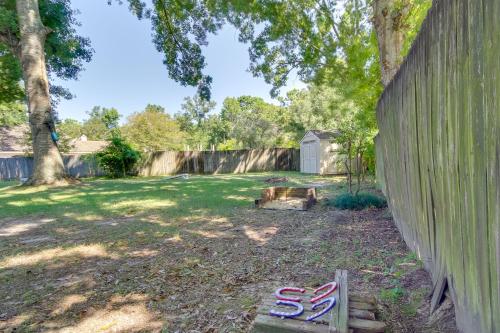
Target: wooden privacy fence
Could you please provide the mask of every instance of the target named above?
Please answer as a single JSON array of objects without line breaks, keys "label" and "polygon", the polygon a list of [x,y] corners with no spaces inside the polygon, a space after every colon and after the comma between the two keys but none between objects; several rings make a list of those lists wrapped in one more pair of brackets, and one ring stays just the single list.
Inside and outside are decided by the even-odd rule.
[{"label": "wooden privacy fence", "polygon": [[395,220],[408,245],[420,255],[431,272],[435,284],[434,303],[438,302],[443,289],[447,286],[454,301],[458,327],[465,332],[500,332],[500,23],[500,0],[440,0],[435,2],[409,54],[400,70],[379,101],[377,115],[380,132],[377,142],[377,157],[383,161],[378,166]]},{"label": "wooden privacy fence", "polygon": [[[138,168],[138,174],[142,176],[155,176],[182,173],[208,174],[229,173],[239,173],[265,171],[300,171],[300,152],[296,149],[277,149],[266,149],[223,151],[195,151],[177,152],[173,151],[157,152],[145,155],[141,164]],[[104,176],[104,171],[98,167],[95,157],[91,155],[65,155],[63,159],[68,175],[75,177],[81,177]],[[12,157],[10,158],[0,158],[0,180],[27,178],[31,175],[33,160],[28,157]]]},{"label": "wooden privacy fence", "polygon": [[143,176],[153,176],[183,173],[214,174],[225,173],[239,173],[265,171],[300,171],[300,151],[297,149],[290,149],[276,148],[274,149],[264,149],[221,151],[191,151],[181,152],[169,151],[152,153],[145,157],[143,162],[139,169],[139,174]]},{"label": "wooden privacy fence", "polygon": [[[93,155],[80,155],[76,154],[74,155],[63,155],[63,161],[68,175],[78,178],[84,177],[104,176],[104,171],[98,167],[96,159]],[[0,158],[0,180],[11,180],[24,178],[28,178],[31,176],[33,168],[33,161],[31,157],[18,156],[18,157]]]}]

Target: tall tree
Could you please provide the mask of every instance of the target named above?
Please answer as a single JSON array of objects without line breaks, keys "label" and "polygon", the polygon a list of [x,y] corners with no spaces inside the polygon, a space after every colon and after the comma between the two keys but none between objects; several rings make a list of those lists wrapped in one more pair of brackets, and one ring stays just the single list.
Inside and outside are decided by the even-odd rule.
[{"label": "tall tree", "polygon": [[228,130],[227,138],[233,143],[233,149],[243,149],[266,148],[292,146],[294,145],[293,136],[286,132],[285,128],[287,124],[285,120],[286,110],[278,106],[265,102],[261,97],[245,96],[241,96],[237,98],[225,98],[221,113],[221,118],[226,125]]},{"label": "tall tree", "polygon": [[121,116],[116,108],[107,108],[98,106],[94,106],[90,112],[87,112],[90,117],[83,122],[82,133],[86,135],[90,140],[109,140],[112,136],[118,132],[119,120]]},{"label": "tall tree", "polygon": [[50,100],[48,77],[45,62],[44,43],[51,30],[42,24],[37,0],[18,0],[16,3],[20,35],[18,54],[23,68],[23,76],[28,102],[29,117],[33,143],[34,170],[30,181],[34,184],[53,183],[61,179],[64,174],[64,165],[52,133],[56,133]]},{"label": "tall tree", "polygon": [[197,94],[193,97],[189,97],[185,98],[184,102],[181,106],[181,111],[176,113],[174,117],[177,122],[180,126],[181,130],[188,134],[187,140],[186,142],[190,149],[196,149],[200,150],[209,149],[222,141],[224,137],[225,129],[218,116],[211,114],[217,104],[213,101],[207,101],[198,94]]},{"label": "tall tree", "polygon": [[127,122],[122,128],[121,132],[124,138],[136,149],[147,152],[169,150],[179,150],[183,148],[185,143],[186,135],[180,128],[179,124],[168,115],[163,107],[149,104],[142,112],[135,113],[128,117]]},{"label": "tall tree", "polygon": [[49,85],[49,76],[52,74],[64,79],[75,78],[82,67],[82,62],[90,60],[92,51],[88,40],[76,35],[74,28],[76,22],[74,17],[75,13],[69,6],[69,0],[0,0],[0,43],[3,50],[16,59],[21,65],[26,97],[28,102],[29,123],[32,135],[34,166],[33,173],[29,183],[34,185],[43,184],[51,184],[61,180],[64,175],[64,168],[61,157],[56,141],[54,112],[51,103],[51,91],[57,94],[68,95],[67,91],[60,87]]},{"label": "tall tree", "polygon": [[202,121],[207,118],[209,113],[216,107],[216,103],[213,101],[209,101],[204,99],[198,94],[193,97],[186,97],[183,104],[181,106],[182,112],[181,114],[186,118],[194,125],[201,125]]},{"label": "tall tree", "polygon": [[[377,32],[384,28],[392,33],[380,38],[380,56],[385,66],[378,70],[384,72],[383,81],[386,82],[386,72],[391,72],[400,64],[407,40],[419,26],[408,23],[424,16],[432,0],[347,0],[343,1],[329,0],[306,1],[300,0],[278,1],[269,1],[261,0],[244,2],[236,0],[222,1],[214,0],[213,9],[223,12],[228,21],[240,29],[240,40],[250,43],[251,70],[254,74],[263,76],[274,88],[272,93],[277,94],[280,87],[284,86],[290,73],[295,70],[304,81],[311,81],[324,71],[329,70],[339,75],[345,75],[345,71],[352,68],[358,72],[357,57],[349,59],[346,55],[354,45],[368,63],[379,60],[377,49],[368,48],[370,52],[369,57],[364,55],[368,40],[377,26]],[[382,75],[377,78],[381,81]]]},{"label": "tall tree", "polygon": [[[382,85],[387,86],[398,70],[403,58],[402,52],[404,43],[404,32],[402,28],[403,18],[410,7],[409,0],[373,0],[374,24],[377,35],[379,49]],[[397,2],[399,6],[396,9]]]},{"label": "tall tree", "polygon": [[405,48],[408,44],[408,40],[413,40],[416,31],[420,25],[427,11],[431,5],[431,1],[425,0],[373,0],[373,22],[377,37],[379,49],[382,82],[384,86],[388,85],[398,70],[403,60]]}]

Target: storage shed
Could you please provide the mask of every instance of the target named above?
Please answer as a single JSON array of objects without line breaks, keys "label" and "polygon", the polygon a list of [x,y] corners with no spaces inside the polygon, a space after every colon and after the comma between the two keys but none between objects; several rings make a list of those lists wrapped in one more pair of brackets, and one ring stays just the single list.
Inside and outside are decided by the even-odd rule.
[{"label": "storage shed", "polygon": [[335,137],[339,135],[339,132],[335,131],[308,130],[300,142],[300,169],[302,173],[316,174],[320,174],[324,175],[329,174],[345,174],[346,172],[342,157],[339,153],[339,145],[332,142]]}]

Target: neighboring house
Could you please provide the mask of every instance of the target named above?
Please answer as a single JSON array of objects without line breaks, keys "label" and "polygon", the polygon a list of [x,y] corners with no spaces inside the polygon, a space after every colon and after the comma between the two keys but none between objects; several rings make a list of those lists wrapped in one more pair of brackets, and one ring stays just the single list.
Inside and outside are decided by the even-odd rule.
[{"label": "neighboring house", "polygon": [[[20,126],[8,127],[0,127],[0,158],[4,158],[16,156],[23,156],[32,149],[26,143],[26,138],[28,137],[29,129],[28,125],[18,125]],[[87,154],[94,153],[105,147],[108,143],[105,141],[94,141],[88,140],[86,136],[82,135],[80,138],[71,140],[69,144],[70,148],[67,154]]]},{"label": "neighboring house", "polygon": [[70,147],[69,154],[87,154],[94,153],[104,148],[108,145],[108,141],[92,141],[87,139],[87,136],[83,135],[79,138],[70,141]]},{"label": "neighboring house", "polygon": [[27,124],[23,125],[8,127],[0,127],[0,158],[4,158],[16,156],[21,156],[25,154],[29,149],[25,142],[29,131],[29,128]]},{"label": "neighboring house", "polygon": [[339,132],[331,131],[308,130],[300,142],[300,169],[302,173],[320,174],[324,175],[329,174],[345,174],[346,170],[344,164],[344,159],[339,153],[340,148],[338,144],[334,143],[333,139],[339,135]]}]

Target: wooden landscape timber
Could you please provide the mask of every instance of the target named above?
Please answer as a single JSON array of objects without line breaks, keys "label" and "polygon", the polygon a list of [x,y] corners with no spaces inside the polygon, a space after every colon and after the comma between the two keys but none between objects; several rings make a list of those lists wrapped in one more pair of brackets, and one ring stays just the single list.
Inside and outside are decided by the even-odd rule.
[{"label": "wooden landscape timber", "polygon": [[309,210],[317,201],[316,188],[283,187],[270,187],[262,191],[261,198],[255,200],[255,205],[257,208],[276,209]]},{"label": "wooden landscape timber", "polygon": [[311,309],[311,305],[307,300],[315,296],[309,288],[305,294],[300,294],[302,301],[301,303],[304,307],[304,314],[294,319],[283,319],[268,315],[271,309],[288,311],[291,309],[286,307],[276,306],[276,298],[273,294],[269,294],[262,302],[257,311],[257,315],[251,333],[296,333],[300,332],[317,333],[375,333],[384,332],[386,327],[385,323],[375,320],[376,301],[374,297],[369,297],[357,295],[348,295],[348,290],[347,271],[343,270],[337,270],[335,280],[339,286],[333,295],[337,300],[336,306],[328,313],[312,322],[307,322],[305,318],[315,312]]},{"label": "wooden landscape timber", "polygon": [[396,223],[408,246],[419,255],[432,276],[434,285],[433,309],[437,308],[448,289],[454,304],[458,329],[464,332],[500,332],[500,74],[500,0],[437,0],[434,4],[400,70],[379,100],[377,115],[380,133],[376,140],[378,176],[381,181]]}]

